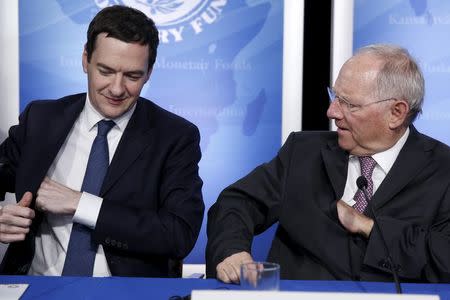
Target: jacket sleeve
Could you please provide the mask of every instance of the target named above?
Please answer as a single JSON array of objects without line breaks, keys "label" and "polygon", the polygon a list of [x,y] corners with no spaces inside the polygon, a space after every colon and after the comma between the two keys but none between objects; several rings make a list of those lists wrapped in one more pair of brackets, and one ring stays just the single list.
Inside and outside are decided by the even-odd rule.
[{"label": "jacket sleeve", "polygon": [[286,177],[294,134],[291,134],[277,156],[269,162],[259,166],[246,176],[228,187],[220,194],[217,201],[210,209],[208,213],[206,259],[207,277],[216,277],[216,267],[222,260],[231,255],[242,251],[251,252],[251,246],[254,235],[263,232],[278,220],[283,193],[283,187]]},{"label": "jacket sleeve", "polygon": [[9,129],[8,136],[2,143],[0,146],[0,200],[4,200],[4,196],[5,192],[15,193],[15,183],[16,169],[20,161],[21,153],[21,148],[24,143],[26,132],[26,122],[32,103],[30,103],[20,115],[19,118],[19,124],[13,126]]}]

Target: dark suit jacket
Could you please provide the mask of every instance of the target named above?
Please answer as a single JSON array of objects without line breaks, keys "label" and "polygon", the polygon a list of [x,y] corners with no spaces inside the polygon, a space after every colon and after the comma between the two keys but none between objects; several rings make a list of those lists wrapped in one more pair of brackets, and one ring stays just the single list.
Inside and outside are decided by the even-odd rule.
[{"label": "dark suit jacket", "polygon": [[[300,132],[291,134],[287,141],[273,160],[258,167],[245,177],[224,190],[208,213],[208,241],[206,255],[207,275],[213,278],[216,274],[216,266],[227,256],[242,251],[250,252],[253,235],[263,231],[276,222],[280,222],[267,260],[281,264],[281,277],[287,279],[303,279],[388,281],[392,279],[380,235],[374,228],[368,239],[349,233],[341,226],[337,215],[336,202],[343,194],[347,176],[348,154],[339,147],[336,132]],[[418,132],[411,126],[410,134],[395,163],[374,195],[369,205],[373,207],[395,263],[399,265],[399,275],[403,281],[450,282],[450,152],[447,146]],[[370,209],[366,209],[366,214],[371,217]]]},{"label": "dark suit jacket", "polygon": [[[168,265],[169,259],[182,259],[190,252],[196,242],[202,221],[204,209],[201,192],[202,182],[198,174],[198,163],[201,157],[198,129],[193,124],[159,107],[146,99],[140,98],[114,155],[103,184],[100,195],[104,199],[93,235],[96,242],[103,245],[107,261],[112,275],[121,276],[146,276],[165,277],[169,275]],[[0,145],[0,156],[7,164],[0,170],[0,191],[15,192],[18,200],[26,191],[30,191],[35,195],[49,168],[84,106],[86,94],[77,94],[57,100],[31,102],[20,116],[19,125],[11,127],[8,138]],[[27,273],[34,254],[34,237],[43,216],[38,214],[25,241],[11,244],[0,267],[0,271],[5,274],[22,274]]]}]

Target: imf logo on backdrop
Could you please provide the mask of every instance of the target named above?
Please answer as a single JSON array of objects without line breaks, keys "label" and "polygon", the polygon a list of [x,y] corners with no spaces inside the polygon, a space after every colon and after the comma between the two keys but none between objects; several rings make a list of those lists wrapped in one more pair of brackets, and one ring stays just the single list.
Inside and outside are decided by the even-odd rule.
[{"label": "imf logo on backdrop", "polygon": [[226,5],[228,0],[93,0],[99,9],[116,4],[120,4],[132,7],[141,11],[154,20],[160,33],[160,39],[162,43],[180,42],[184,40],[185,35],[193,34],[196,35],[201,33],[207,26],[216,22],[219,18],[223,9]]}]

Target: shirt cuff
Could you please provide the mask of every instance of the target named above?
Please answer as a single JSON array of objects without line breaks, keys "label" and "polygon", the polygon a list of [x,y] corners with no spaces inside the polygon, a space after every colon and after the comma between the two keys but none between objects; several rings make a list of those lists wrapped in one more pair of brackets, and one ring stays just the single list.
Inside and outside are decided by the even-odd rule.
[{"label": "shirt cuff", "polygon": [[86,226],[92,229],[95,228],[98,217],[103,200],[103,199],[97,196],[84,192],[83,192],[80,199],[78,206],[74,215],[72,221]]},{"label": "shirt cuff", "polygon": [[347,205],[352,206],[356,204],[356,202],[353,198],[347,199],[343,197],[342,199]]}]

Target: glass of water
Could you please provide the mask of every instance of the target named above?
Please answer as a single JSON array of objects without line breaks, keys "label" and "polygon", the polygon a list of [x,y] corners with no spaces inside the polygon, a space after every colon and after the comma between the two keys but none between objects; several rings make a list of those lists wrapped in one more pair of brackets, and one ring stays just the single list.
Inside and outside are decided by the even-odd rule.
[{"label": "glass of water", "polygon": [[247,290],[279,290],[280,274],[280,268],[279,264],[267,262],[249,262],[241,265],[241,273],[240,284],[242,289]]}]

